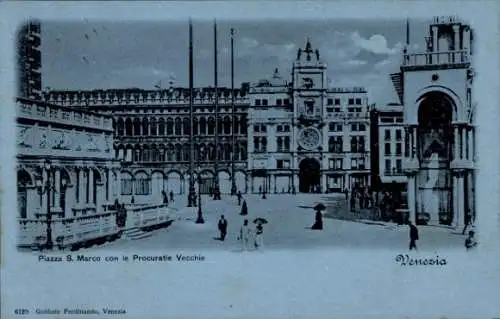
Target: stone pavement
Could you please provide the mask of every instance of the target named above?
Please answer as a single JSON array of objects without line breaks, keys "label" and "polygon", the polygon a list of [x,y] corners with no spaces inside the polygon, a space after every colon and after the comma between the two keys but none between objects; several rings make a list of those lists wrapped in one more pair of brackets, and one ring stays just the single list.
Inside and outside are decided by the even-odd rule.
[{"label": "stone pavement", "polygon": [[[369,249],[374,248],[393,248],[403,252],[408,248],[408,226],[399,226],[389,223],[370,223],[362,221],[335,219],[335,215],[343,214],[344,218],[348,214],[343,195],[327,194],[300,194],[296,195],[280,194],[268,196],[264,201],[257,195],[244,195],[247,200],[249,215],[244,217],[240,215],[241,207],[237,205],[236,197],[225,196],[219,201],[213,201],[207,196],[202,196],[202,207],[205,224],[196,224],[197,208],[184,207],[186,199],[178,197],[171,206],[174,210],[172,218],[174,222],[167,228],[154,231],[151,237],[134,241],[119,240],[94,249],[144,250],[171,249],[222,249],[232,251],[241,251],[241,245],[237,238],[241,224],[246,217],[253,229],[256,225],[251,222],[257,217],[264,217],[270,222],[264,226],[265,249],[284,249],[349,248]],[[420,238],[417,244],[420,250],[433,250],[451,248],[463,249],[464,237],[446,228],[419,226]],[[328,207],[325,213],[323,231],[316,231],[309,229],[314,222],[314,205],[320,201]],[[219,235],[217,227],[218,218],[223,213],[228,221],[228,232],[225,243],[216,239]]]}]

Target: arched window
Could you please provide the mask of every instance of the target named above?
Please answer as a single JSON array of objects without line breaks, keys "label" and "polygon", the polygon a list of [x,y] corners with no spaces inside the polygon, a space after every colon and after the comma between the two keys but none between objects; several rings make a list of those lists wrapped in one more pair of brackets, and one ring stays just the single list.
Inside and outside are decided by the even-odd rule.
[{"label": "arched window", "polygon": [[224,158],[226,161],[230,161],[231,159],[231,145],[229,144],[225,144],[224,147]]},{"label": "arched window", "polygon": [[164,162],[165,160],[165,147],[163,144],[159,146],[158,155],[158,161],[160,162]]},{"label": "arched window", "polygon": [[239,134],[239,128],[240,122],[239,117],[235,117],[234,120],[233,127],[232,125],[234,132],[234,134]]},{"label": "arched window", "polygon": [[212,117],[210,117],[208,121],[208,135],[214,135],[215,133],[215,119]]},{"label": "arched window", "polygon": [[169,162],[174,160],[175,153],[175,149],[173,145],[171,144],[169,144],[166,149],[166,158]]},{"label": "arched window", "polygon": [[182,161],[182,148],[180,144],[176,144],[175,147],[175,160],[178,162]]},{"label": "arched window", "polygon": [[224,149],[222,144],[220,144],[217,146],[217,150],[216,159],[217,161],[221,161],[223,158],[223,153]]},{"label": "arched window", "polygon": [[133,129],[132,120],[129,118],[127,118],[125,122],[125,135],[128,136],[132,136]]},{"label": "arched window", "polygon": [[224,119],[223,130],[224,130],[224,134],[228,134],[227,135],[231,134],[231,121],[229,117],[227,115]]},{"label": "arched window", "polygon": [[119,136],[123,136],[124,134],[124,122],[122,118],[119,118],[117,122],[117,135]]},{"label": "arched window", "polygon": [[135,118],[134,121],[134,136],[138,136],[141,135],[141,127],[140,120],[139,118]]},{"label": "arched window", "polygon": [[133,150],[133,161],[136,163],[141,161],[141,153],[140,146],[138,145],[136,145]]},{"label": "arched window", "polygon": [[198,120],[199,119],[195,118],[193,120],[193,134],[194,136],[198,135]]},{"label": "arched window", "polygon": [[200,144],[200,157],[201,161],[206,161],[207,159],[208,150],[206,145],[202,144]]},{"label": "arched window", "polygon": [[149,122],[147,118],[145,118],[147,117],[143,118],[142,123],[142,135],[148,136],[150,135],[149,128]]},{"label": "arched window", "polygon": [[182,125],[181,120],[180,118],[176,118],[175,121],[175,135],[182,135]]},{"label": "arched window", "polygon": [[222,134],[223,130],[223,122],[221,118],[220,117],[217,121],[217,130],[218,134]]},{"label": "arched window", "polygon": [[169,135],[173,135],[174,131],[174,122],[172,118],[167,118],[167,133],[165,134]]},{"label": "arched window", "polygon": [[157,135],[164,136],[165,134],[165,123],[164,118],[160,118],[158,124],[159,122],[158,128],[159,126],[159,134]]},{"label": "arched window", "polygon": [[156,145],[152,145],[151,154],[151,161],[156,162],[158,161],[158,152],[157,147]]},{"label": "arched window", "polygon": [[199,123],[199,127],[200,135],[206,135],[206,127],[207,123],[205,118],[203,117],[201,117]]},{"label": "arched window", "polygon": [[215,159],[215,145],[213,144],[209,144],[208,147],[208,158],[210,161],[214,161]]},{"label": "arched window", "polygon": [[151,120],[150,126],[150,130],[151,136],[156,136],[157,134],[157,125],[156,120],[157,119],[153,118]]},{"label": "arched window", "polygon": [[184,144],[183,147],[183,161],[189,161],[190,158],[189,157],[190,153],[189,144]]},{"label": "arched window", "polygon": [[184,118],[183,121],[183,133],[185,136],[189,136],[190,134],[190,122],[189,118]]},{"label": "arched window", "polygon": [[150,160],[150,151],[148,146],[146,144],[143,148],[142,153],[143,157],[143,161],[145,162],[149,162]]},{"label": "arched window", "polygon": [[279,152],[283,151],[283,139],[281,136],[277,138],[277,151]]},{"label": "arched window", "polygon": [[285,136],[284,141],[284,150],[286,151],[290,151],[290,138],[289,136]]}]

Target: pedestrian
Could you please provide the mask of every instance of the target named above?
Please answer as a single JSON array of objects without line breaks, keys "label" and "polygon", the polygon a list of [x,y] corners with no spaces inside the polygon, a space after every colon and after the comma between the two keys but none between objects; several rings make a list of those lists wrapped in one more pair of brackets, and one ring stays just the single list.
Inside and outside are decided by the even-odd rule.
[{"label": "pedestrian", "polygon": [[315,218],[315,222],[311,228],[311,229],[316,230],[323,230],[323,224],[322,217],[323,217],[321,212],[318,208],[316,211]]},{"label": "pedestrian", "polygon": [[135,199],[133,195],[131,198],[131,204],[134,204],[135,203]]},{"label": "pedestrian", "polygon": [[169,205],[168,204],[168,197],[165,191],[163,189],[162,194],[163,200],[163,204]]},{"label": "pedestrian", "polygon": [[349,196],[349,193],[347,188],[345,188],[344,191],[345,196],[345,200],[347,201]]},{"label": "pedestrian", "polygon": [[173,202],[174,202],[174,194],[172,190],[170,192],[170,201]]},{"label": "pedestrian", "polygon": [[465,218],[465,223],[462,233],[462,235],[465,235],[467,228],[469,228],[469,226],[472,226],[472,219],[470,215],[471,214],[467,214]]},{"label": "pedestrian", "polygon": [[416,241],[419,240],[418,230],[416,226],[410,221],[409,220],[410,234],[410,239],[409,250],[416,249],[414,250],[418,250],[416,245]]},{"label": "pedestrian", "polygon": [[295,186],[292,186],[292,194],[295,195],[296,194],[296,190]]},{"label": "pedestrian", "polygon": [[262,249],[264,244],[263,241],[263,226],[261,222],[256,223],[255,240],[254,244],[256,249]]},{"label": "pedestrian", "polygon": [[469,231],[468,236],[465,241],[465,246],[468,251],[470,249],[477,246],[477,242],[474,236],[475,236],[475,232],[473,231]]},{"label": "pedestrian", "polygon": [[237,196],[238,202],[238,206],[242,205],[241,204],[242,196],[241,191],[238,191]]},{"label": "pedestrian", "polygon": [[355,211],[356,207],[356,200],[355,193],[352,193],[350,197],[350,211],[353,212]]},{"label": "pedestrian", "polygon": [[220,237],[221,241],[224,241],[227,233],[227,229],[228,223],[223,214],[221,216],[218,223],[218,228],[220,233]]},{"label": "pedestrian", "polygon": [[262,186],[259,186],[259,195],[263,194],[262,193]]},{"label": "pedestrian", "polygon": [[248,250],[248,246],[251,234],[251,230],[249,226],[248,225],[248,221],[249,220],[245,219],[243,224],[240,229],[240,233],[238,239],[239,240],[241,240],[243,248],[243,252],[244,251]]}]

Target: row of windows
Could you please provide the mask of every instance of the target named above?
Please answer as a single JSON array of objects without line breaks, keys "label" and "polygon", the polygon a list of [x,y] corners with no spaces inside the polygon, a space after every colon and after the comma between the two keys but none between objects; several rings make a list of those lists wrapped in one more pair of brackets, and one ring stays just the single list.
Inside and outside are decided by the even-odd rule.
[{"label": "row of windows", "polygon": [[[263,133],[267,132],[267,128],[265,124],[264,124],[253,125],[255,126],[253,128],[254,132],[259,133],[259,132]],[[284,124],[286,125],[277,125],[277,132],[290,132],[290,125]]]},{"label": "row of windows", "polygon": [[[365,158],[361,157],[356,157],[358,158],[351,158],[351,169],[361,169],[359,170],[365,169]],[[342,170],[343,168],[343,159],[341,158],[336,158],[332,159],[329,159],[329,168],[331,169]]]},{"label": "row of windows", "polygon": [[[350,152],[355,153],[364,153],[366,149],[365,141],[365,137],[363,136],[351,136],[350,144]],[[329,138],[328,143],[328,150],[329,152],[338,153],[342,153],[343,151],[343,140],[342,136],[333,136]]]},{"label": "row of windows", "polygon": [[[360,98],[349,98],[348,101],[348,105],[361,105],[362,103],[362,99]],[[329,98],[327,101],[327,105],[340,105],[341,102],[339,98],[333,99],[334,98]]]},{"label": "row of windows", "polygon": [[[350,113],[359,113],[363,111],[363,108],[361,107],[350,107],[346,110]],[[338,113],[342,112],[342,108],[338,107],[332,108],[334,107],[327,107],[327,113]]]},{"label": "row of windows", "polygon": [[[276,99],[276,106],[289,106],[290,104],[290,99]],[[269,103],[268,99],[255,99],[255,106],[268,106],[269,104]]]},{"label": "row of windows", "polygon": [[[154,136],[177,135],[189,135],[191,127],[189,118],[184,118],[182,121],[179,117],[175,121],[169,117],[166,122],[161,119],[157,123],[155,120],[149,121],[147,119],[141,120],[137,118],[133,121],[129,118],[125,121],[119,119],[116,124],[116,132],[118,136]],[[237,118],[233,123],[229,117],[223,119],[218,119],[217,124],[214,118],[206,119],[202,117],[199,121],[197,118],[193,119],[193,134],[196,135],[200,134],[203,135],[215,135],[216,125],[217,127],[218,134],[232,134],[232,128],[234,124],[234,134],[247,134],[247,129],[246,120],[241,120]]]},{"label": "row of windows", "polygon": [[150,189],[151,183],[149,179],[136,179],[135,180],[129,179],[122,179],[121,182],[121,194],[124,195],[149,195],[150,193]]},{"label": "row of windows", "polygon": [[[150,149],[136,149],[132,151],[133,161],[136,162],[161,162],[168,161],[166,162],[179,161],[190,161],[190,150],[188,144],[182,145],[178,144],[174,147],[165,149],[158,149],[154,148]],[[231,151],[232,147],[228,143],[220,146],[216,157],[215,147],[213,144],[209,147],[200,147],[195,144],[195,160],[204,161],[226,160],[227,161],[231,160],[232,153]],[[247,152],[246,145],[241,145],[235,149],[234,160],[247,160]]]},{"label": "row of windows", "polygon": [[[385,129],[384,136],[384,140],[386,141],[390,141],[391,139],[391,130],[389,129]],[[395,138],[397,141],[401,141],[402,139],[402,130],[400,129],[396,129],[395,132]]]},{"label": "row of windows", "polygon": [[384,153],[387,157],[388,156],[392,155],[401,156],[402,154],[402,143],[398,142],[399,143],[395,143],[395,149],[394,154],[392,152],[391,147],[391,143],[385,143],[384,148]]},{"label": "row of windows", "polygon": [[[402,161],[401,159],[397,159],[394,161],[390,160],[392,159],[386,159],[385,162],[385,167],[384,171],[385,175],[397,174],[401,174],[402,172]],[[395,166],[393,166],[393,162],[394,162]]]},{"label": "row of windows", "polygon": [[380,119],[381,123],[395,123],[393,122],[399,123],[403,123],[404,121],[403,117],[381,117]]},{"label": "row of windows", "polygon": [[[254,137],[254,152],[257,153],[262,153],[267,152],[267,137]],[[290,137],[286,136],[282,138],[281,136],[276,138],[277,147],[277,151],[280,152],[289,152],[291,148],[290,147]]]}]

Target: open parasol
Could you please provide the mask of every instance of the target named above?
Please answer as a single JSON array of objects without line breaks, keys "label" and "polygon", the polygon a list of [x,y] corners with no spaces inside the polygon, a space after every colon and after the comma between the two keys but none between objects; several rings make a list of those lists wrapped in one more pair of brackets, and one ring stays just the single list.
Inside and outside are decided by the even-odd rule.
[{"label": "open parasol", "polygon": [[318,211],[322,211],[326,209],[325,205],[321,203],[319,203],[313,208]]},{"label": "open parasol", "polygon": [[253,223],[254,221],[254,223],[267,224],[268,222],[265,218],[259,217],[255,219],[254,219]]}]

